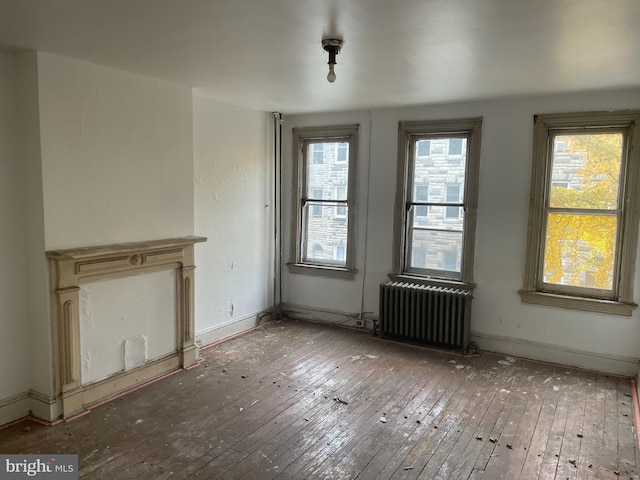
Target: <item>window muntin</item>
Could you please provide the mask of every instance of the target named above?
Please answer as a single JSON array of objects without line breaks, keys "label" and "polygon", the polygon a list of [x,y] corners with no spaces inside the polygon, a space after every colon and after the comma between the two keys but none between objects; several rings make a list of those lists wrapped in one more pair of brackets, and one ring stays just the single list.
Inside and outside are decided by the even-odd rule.
[{"label": "window muntin", "polygon": [[466,119],[440,122],[405,122],[400,125],[399,146],[398,192],[396,202],[396,217],[394,231],[394,269],[397,274],[438,280],[471,283],[473,275],[473,253],[476,208],[481,119]]},{"label": "window muntin", "polygon": [[523,301],[586,310],[626,315],[630,315],[633,304],[633,284],[638,231],[638,183],[640,172],[638,153],[638,111],[623,111],[544,115],[535,116],[530,209],[524,288],[520,291]]},{"label": "window muntin", "polygon": [[[319,270],[333,269],[345,270],[351,275],[355,259],[353,251],[355,242],[354,233],[355,205],[355,168],[357,141],[357,126],[336,127],[302,128],[293,130],[294,146],[294,161],[296,176],[294,180],[294,191],[298,192],[294,202],[294,217],[292,221],[292,245],[290,270],[299,273],[326,273]],[[322,152],[321,162],[318,152]]]}]

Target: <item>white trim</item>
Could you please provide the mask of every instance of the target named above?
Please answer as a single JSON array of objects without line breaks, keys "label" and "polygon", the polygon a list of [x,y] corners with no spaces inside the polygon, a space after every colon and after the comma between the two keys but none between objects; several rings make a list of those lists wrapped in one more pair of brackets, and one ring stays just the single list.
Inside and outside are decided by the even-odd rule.
[{"label": "white trim", "polygon": [[638,375],[640,359],[632,357],[591,352],[579,350],[564,346],[516,338],[476,332],[471,332],[471,339],[477,343],[481,350],[520,357],[568,366],[572,366],[600,372],[627,376],[632,377]]},{"label": "white trim", "polygon": [[59,418],[62,412],[59,404],[55,395],[48,395],[37,391],[31,390],[30,395],[30,409],[33,416],[44,420],[52,422]]},{"label": "white trim", "polygon": [[196,333],[196,342],[201,348],[231,336],[241,333],[257,326],[257,317],[260,312],[256,312],[238,318],[232,319],[226,322],[219,324],[213,326]]}]

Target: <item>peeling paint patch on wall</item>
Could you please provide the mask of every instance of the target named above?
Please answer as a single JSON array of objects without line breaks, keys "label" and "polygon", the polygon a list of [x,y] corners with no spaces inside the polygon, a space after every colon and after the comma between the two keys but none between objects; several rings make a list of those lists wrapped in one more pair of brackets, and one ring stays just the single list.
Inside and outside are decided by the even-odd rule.
[{"label": "peeling paint patch on wall", "polygon": [[123,345],[123,370],[128,370],[144,364],[148,359],[148,352],[147,337],[141,334],[124,340]]}]

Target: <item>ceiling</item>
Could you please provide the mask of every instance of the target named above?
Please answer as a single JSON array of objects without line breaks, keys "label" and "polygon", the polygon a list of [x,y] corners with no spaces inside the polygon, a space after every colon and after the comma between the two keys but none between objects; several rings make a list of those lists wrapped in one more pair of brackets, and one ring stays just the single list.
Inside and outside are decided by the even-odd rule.
[{"label": "ceiling", "polygon": [[[422,104],[532,94],[640,86],[640,0],[0,0],[0,45],[41,50],[191,86],[200,94],[220,101],[254,109],[291,113],[344,110]],[[327,83],[327,55],[321,48],[322,37],[343,36],[345,44],[337,59],[335,84]]]}]

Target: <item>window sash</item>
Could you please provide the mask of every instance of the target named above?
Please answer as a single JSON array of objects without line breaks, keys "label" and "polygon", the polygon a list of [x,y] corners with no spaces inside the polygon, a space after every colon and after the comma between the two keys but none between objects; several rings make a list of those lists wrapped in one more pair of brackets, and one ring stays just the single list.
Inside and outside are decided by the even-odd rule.
[{"label": "window sash", "polygon": [[[444,184],[444,202],[426,201],[418,201],[414,199],[417,191],[414,175],[416,167],[416,158],[421,157],[418,153],[420,142],[428,141],[430,146],[435,139],[457,139],[466,140],[466,151],[459,155],[466,153],[467,162],[465,166],[464,179],[468,178],[468,164],[470,148],[470,134],[462,133],[454,133],[442,135],[419,135],[410,137],[408,149],[408,174],[406,190],[409,199],[406,204],[405,223],[406,224],[404,262],[402,272],[458,281],[462,281],[462,258],[459,263],[459,267],[455,270],[415,267],[413,260],[414,236],[415,231],[432,232],[455,232],[462,233],[462,241],[464,245],[464,224],[459,228],[450,228],[445,225],[437,226],[416,226],[414,220],[415,216],[413,213],[417,207],[426,207],[427,211],[429,207],[439,207],[443,208],[442,220],[445,224],[453,216],[449,216],[449,207],[466,209],[464,201],[459,201],[461,195],[464,199],[464,185],[459,184]],[[453,185],[457,186],[456,204],[448,201]],[[454,218],[459,219],[459,215]]]},{"label": "window sash", "polygon": [[[351,278],[355,273],[355,190],[358,124],[331,127],[306,127],[293,129],[294,176],[293,181],[293,200],[290,261],[287,265],[292,273],[307,273]],[[336,233],[334,240],[344,246],[344,259],[342,259],[342,248],[336,249],[333,241],[325,241],[323,232],[327,224]],[[322,176],[324,167],[345,178],[337,180],[325,181]],[[323,164],[314,161],[313,154],[320,144],[325,144],[323,150],[325,154]],[[323,248],[322,258],[314,258],[312,250],[314,241]],[[322,193],[324,197],[339,196],[339,198],[319,198],[312,190],[322,184],[327,190]],[[309,175],[313,168],[315,172],[312,180]],[[334,163],[339,170],[331,170]]]},{"label": "window sash", "polygon": [[[537,286],[540,291],[548,293],[555,293],[613,300],[618,297],[620,270],[623,219],[624,215],[624,193],[626,180],[628,132],[615,126],[594,128],[583,127],[579,128],[549,129],[547,137],[548,141],[545,158],[545,176],[544,220],[540,235],[540,261],[537,267]],[[562,136],[598,134],[622,134],[623,139],[616,209],[564,207],[551,207],[551,189],[553,185],[552,172],[554,157],[557,152],[555,146],[555,137]],[[545,256],[547,245],[548,218],[552,214],[607,216],[616,218],[616,225],[612,279],[612,285],[610,289],[545,282]]]}]

